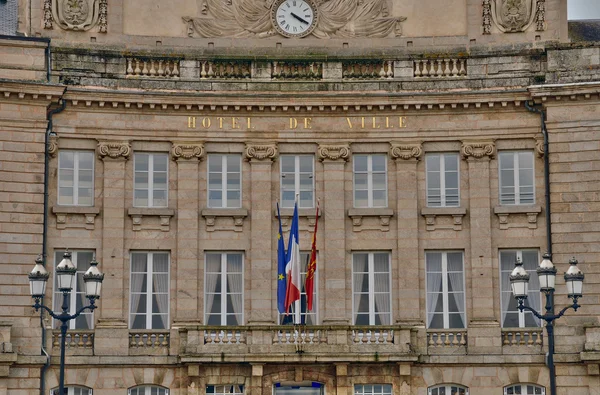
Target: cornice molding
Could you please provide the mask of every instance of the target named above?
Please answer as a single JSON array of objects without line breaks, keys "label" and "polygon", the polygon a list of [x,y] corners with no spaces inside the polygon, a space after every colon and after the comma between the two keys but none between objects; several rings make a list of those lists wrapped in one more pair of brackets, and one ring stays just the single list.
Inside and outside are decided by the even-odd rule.
[{"label": "cornice molding", "polygon": [[583,82],[581,83],[555,84],[529,86],[528,88],[527,88],[533,100],[537,102],[546,102],[551,100],[558,101],[567,98],[573,101],[582,99],[587,100],[593,99],[600,100],[600,82]]},{"label": "cornice molding", "polygon": [[414,159],[418,160],[422,157],[423,151],[422,146],[420,142],[391,142],[390,152],[390,156],[394,159],[398,159],[407,160]]},{"label": "cornice molding", "polygon": [[495,156],[495,143],[492,141],[463,141],[461,149],[461,153],[465,159],[471,159],[469,158],[478,159],[486,158],[490,159]]},{"label": "cornice molding", "polygon": [[273,160],[277,157],[278,153],[278,148],[276,143],[269,144],[251,143],[246,143],[245,149],[245,153],[246,159],[251,160],[260,160],[258,161],[267,160]]},{"label": "cornice molding", "polygon": [[195,159],[200,160],[204,157],[205,152],[203,143],[173,143],[171,153],[173,161],[174,160],[184,159],[185,160]]},{"label": "cornice molding", "polygon": [[318,150],[318,156],[321,161],[327,160],[334,161],[342,160],[340,161],[348,161],[350,156],[350,147],[347,143],[343,145],[319,145]]},{"label": "cornice molding", "polygon": [[98,157],[103,160],[108,159],[121,159],[128,160],[131,153],[131,145],[126,141],[99,141],[97,148]]},{"label": "cornice molding", "polygon": [[[41,102],[57,102],[64,94],[66,87],[64,86],[38,83],[29,81],[4,81],[0,80],[0,100],[6,99],[31,100],[38,100]],[[49,103],[40,103],[46,105]]]}]

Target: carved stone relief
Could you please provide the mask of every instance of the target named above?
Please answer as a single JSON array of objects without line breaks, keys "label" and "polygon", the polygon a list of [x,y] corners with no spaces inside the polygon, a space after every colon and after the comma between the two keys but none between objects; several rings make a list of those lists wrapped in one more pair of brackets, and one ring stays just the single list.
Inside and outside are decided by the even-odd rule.
[{"label": "carved stone relief", "polygon": [[319,145],[318,150],[318,156],[321,161],[326,160],[330,160],[335,161],[339,160],[348,161],[350,154],[350,149],[348,145]]},{"label": "carved stone relief", "polygon": [[502,32],[510,33],[511,32],[522,32],[526,30],[535,22],[537,31],[545,30],[545,0],[483,0],[483,34],[491,34],[491,21],[493,21],[497,28]]},{"label": "carved stone relief", "polygon": [[112,142],[100,141],[97,146],[97,152],[100,159],[104,159],[108,158],[115,159],[123,159],[127,160],[131,153],[131,145],[127,142]]},{"label": "carved stone relief", "polygon": [[399,143],[391,142],[390,154],[393,159],[400,159],[404,160],[415,159],[419,160],[422,154],[422,147],[420,143]]},{"label": "carved stone relief", "polygon": [[107,32],[107,0],[44,0],[43,10],[44,26],[45,29],[52,29],[54,23],[64,30],[88,31],[97,25],[99,32]]},{"label": "carved stone relief", "polygon": [[203,144],[199,143],[187,144],[173,144],[171,153],[172,155],[172,159],[175,160],[183,159],[185,160],[196,159],[201,160],[204,154],[204,148]]},{"label": "carved stone relief", "polygon": [[[311,35],[321,38],[348,37],[372,37],[376,38],[397,37],[402,35],[401,23],[407,18],[391,16],[387,0],[327,0],[316,1],[319,17],[317,25]],[[188,26],[188,36],[192,37],[196,34],[201,37],[269,37],[278,34],[271,19],[273,0],[205,0],[202,4],[200,16],[186,16],[182,19]]]},{"label": "carved stone relief", "polygon": [[476,159],[487,158],[493,158],[495,155],[495,146],[494,142],[491,141],[487,142],[463,142],[461,150],[462,155],[465,159],[472,158]]},{"label": "carved stone relief", "polygon": [[257,144],[247,143],[245,149],[245,155],[248,160],[266,160],[264,159],[273,160],[277,155],[277,144]]}]

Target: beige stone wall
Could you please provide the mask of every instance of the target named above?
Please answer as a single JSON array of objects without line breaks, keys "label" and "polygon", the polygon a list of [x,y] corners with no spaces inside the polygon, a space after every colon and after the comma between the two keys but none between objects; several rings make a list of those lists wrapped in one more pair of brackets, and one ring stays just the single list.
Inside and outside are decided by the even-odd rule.
[{"label": "beige stone wall", "polygon": [[48,43],[42,42],[32,41],[0,39],[0,78],[4,79],[15,80],[44,81],[47,79],[46,57],[45,53]]}]

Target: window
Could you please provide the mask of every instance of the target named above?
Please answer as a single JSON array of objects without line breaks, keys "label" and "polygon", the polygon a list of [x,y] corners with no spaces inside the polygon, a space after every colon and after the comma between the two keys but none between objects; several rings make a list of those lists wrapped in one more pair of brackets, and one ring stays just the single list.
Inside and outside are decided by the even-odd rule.
[{"label": "window", "polygon": [[275,383],[274,388],[273,395],[325,395],[324,384],[317,382],[301,382],[299,383]]},{"label": "window", "polygon": [[503,152],[499,153],[499,172],[500,204],[507,205],[534,204],[535,200],[534,189],[534,168],[533,153],[522,151],[520,152]]},{"label": "window", "polygon": [[168,201],[168,155],[155,153],[136,153],[134,156],[134,207],[167,207]]},{"label": "window", "polygon": [[241,155],[208,155],[208,206],[211,208],[241,208]]},{"label": "window", "polygon": [[426,155],[426,174],[427,196],[427,207],[457,207],[460,205],[459,186],[459,154],[447,153],[445,154],[430,154]]},{"label": "window", "polygon": [[451,384],[446,385],[441,385],[433,386],[428,388],[428,395],[469,395],[469,389],[463,386]]},{"label": "window", "polygon": [[[78,386],[69,386],[71,387],[66,387],[65,386],[63,395],[92,395],[92,389],[84,387]],[[51,395],[59,395],[59,388],[56,388],[51,390]]]},{"label": "window", "polygon": [[[313,325],[318,325],[318,300],[317,296],[318,286],[318,273],[319,269],[318,256],[317,257],[317,269],[315,272],[313,294],[313,311],[307,311],[307,305],[305,285],[306,271],[310,257],[310,251],[306,252],[301,252],[301,256],[300,260],[301,264],[301,271],[300,276],[302,288],[301,291],[301,298],[300,303],[301,309],[301,316],[302,324]],[[280,314],[280,322],[285,325],[285,324],[293,324],[293,314],[286,315],[284,314]]]},{"label": "window", "polygon": [[506,328],[529,327],[539,327],[542,322],[529,311],[520,312],[517,308],[517,302],[513,295],[509,277],[515,266],[516,259],[520,259],[523,263],[523,267],[530,275],[528,291],[528,296],[525,300],[525,305],[532,307],[537,311],[541,311],[541,296],[539,286],[539,279],[537,275],[536,270],[539,264],[538,250],[502,250],[500,254],[501,297],[502,327]]},{"label": "window", "polygon": [[466,320],[465,313],[465,296],[464,289],[463,256],[463,252],[426,252],[426,262],[427,318],[428,328],[464,328]]},{"label": "window", "polygon": [[207,385],[206,390],[206,394],[217,395],[244,395],[244,385]]},{"label": "window", "polygon": [[237,253],[206,253],[205,281],[205,325],[241,325],[243,322],[243,254]]},{"label": "window", "polygon": [[128,390],[128,395],[169,395],[169,389],[163,387],[150,385],[144,386],[137,386],[132,388]]},{"label": "window", "polygon": [[130,307],[130,323],[131,329],[167,329],[169,325],[169,254],[165,252],[132,252],[131,257]]},{"label": "window", "polygon": [[387,207],[387,159],[386,155],[353,155],[354,173],[354,207],[359,208],[364,208]]},{"label": "window", "polygon": [[353,253],[353,321],[354,325],[391,325],[391,283],[390,260],[389,253],[385,252]]},{"label": "window", "polygon": [[545,395],[545,388],[537,385],[531,384],[517,384],[505,387],[504,388],[504,395]]},{"label": "window", "polygon": [[281,199],[282,207],[290,208],[294,207],[295,195],[299,193],[299,208],[314,208],[314,159],[312,155],[282,155],[280,158],[281,184]]},{"label": "window", "polygon": [[392,384],[365,384],[363,385],[354,385],[354,395],[392,395]]},{"label": "window", "polygon": [[86,151],[60,151],[58,165],[58,205],[89,206],[93,206],[94,192],[93,178],[94,168],[94,153]]},{"label": "window", "polygon": [[[94,251],[73,251],[71,259],[77,270],[73,289],[68,298],[69,314],[73,314],[79,309],[88,304],[88,300],[85,296],[85,288],[83,280],[83,276],[90,266],[90,263],[94,257]],[[69,329],[80,329],[82,330],[93,329],[93,312],[86,310],[79,316],[75,319],[68,322]],[[58,289],[56,283],[56,271],[55,269],[54,302],[54,311],[62,311],[61,308],[63,301],[63,294]],[[61,262],[65,251],[55,251],[55,267]],[[61,322],[55,319],[55,327],[60,326]]]}]

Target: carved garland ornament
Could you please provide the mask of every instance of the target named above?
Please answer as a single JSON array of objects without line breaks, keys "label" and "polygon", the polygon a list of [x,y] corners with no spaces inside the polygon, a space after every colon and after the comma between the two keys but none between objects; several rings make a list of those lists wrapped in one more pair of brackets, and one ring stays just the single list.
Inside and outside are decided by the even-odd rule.
[{"label": "carved garland ornament", "polygon": [[189,160],[195,158],[199,159],[199,160],[203,157],[204,153],[204,146],[201,144],[173,144],[172,149],[172,156],[173,160],[184,159]]},{"label": "carved garland ornament", "polygon": [[495,146],[493,142],[463,142],[461,150],[462,154],[465,159],[471,157],[478,159],[485,157],[493,158],[495,154]]},{"label": "carved garland ornament", "polygon": [[545,0],[483,0],[483,34],[491,34],[491,21],[493,21],[497,28],[502,32],[510,33],[513,32],[521,32],[525,31],[535,22],[537,31],[545,30]]},{"label": "carved garland ornament", "polygon": [[103,159],[108,158],[116,159],[123,158],[127,160],[131,153],[131,145],[127,142],[99,142],[97,148],[99,158]]},{"label": "carved garland ornament", "polygon": [[391,147],[390,154],[393,159],[399,159],[408,160],[414,158],[418,160],[421,156],[423,152],[421,144],[409,144],[395,143],[391,143]]},{"label": "carved garland ornament", "polygon": [[107,0],[44,0],[43,9],[44,13],[43,18],[45,29],[52,29],[54,21],[60,28],[66,30],[87,31],[98,25],[99,27],[99,32],[107,32]]},{"label": "carved garland ornament", "polygon": [[326,160],[331,160],[335,161],[340,159],[346,161],[349,159],[350,153],[350,149],[348,145],[320,145],[318,148],[318,156],[321,161]]},{"label": "carved garland ornament", "polygon": [[274,144],[268,144],[264,145],[258,144],[246,144],[245,153],[247,159],[253,159],[260,160],[271,159],[271,160],[275,158],[277,154],[277,146]]}]

